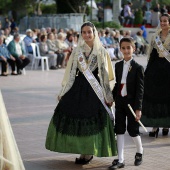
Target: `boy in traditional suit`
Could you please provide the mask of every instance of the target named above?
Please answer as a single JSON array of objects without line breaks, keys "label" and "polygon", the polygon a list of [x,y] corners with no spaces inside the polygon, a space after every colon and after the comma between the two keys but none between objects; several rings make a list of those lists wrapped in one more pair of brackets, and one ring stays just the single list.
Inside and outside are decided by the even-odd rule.
[{"label": "boy in traditional suit", "polygon": [[[124,158],[124,134],[126,130],[126,116],[127,118],[127,130],[129,134],[132,138],[136,146],[137,150],[135,157],[135,160],[134,165],[137,166],[141,164],[142,162],[143,149],[139,130],[139,125],[138,121],[140,120],[141,116],[142,103],[144,86],[144,70],[142,66],[140,65],[135,61],[133,59],[132,55],[135,50],[135,46],[134,42],[132,38],[122,38],[120,41],[120,49],[124,56],[124,60],[120,61],[121,62],[116,63],[115,68],[116,82],[115,87],[113,91],[113,96],[115,100],[115,106],[116,110],[115,115],[115,132],[117,135],[117,139],[118,159],[113,160],[112,166],[109,167],[110,170],[121,168],[125,167]],[[128,107],[128,104],[130,104],[136,114],[136,120]]]}]

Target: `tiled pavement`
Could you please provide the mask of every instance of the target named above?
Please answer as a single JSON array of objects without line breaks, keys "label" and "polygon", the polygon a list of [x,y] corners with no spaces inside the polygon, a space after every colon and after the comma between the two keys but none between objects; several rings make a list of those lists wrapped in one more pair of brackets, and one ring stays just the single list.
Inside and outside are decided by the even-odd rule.
[{"label": "tiled pavement", "polygon": [[[60,89],[60,85],[63,77],[64,69],[57,70],[53,71],[44,72],[40,71],[31,71],[27,69],[26,71],[27,75],[16,76],[0,77],[0,86],[6,107],[12,126],[14,133],[26,170],[79,170],[83,169],[106,170],[107,168],[115,157],[108,158],[99,158],[95,157],[92,163],[83,166],[75,165],[74,161],[77,155],[71,154],[54,153],[46,150],[44,146],[47,128],[52,115],[57,103],[56,97]],[[133,166],[135,151],[135,147],[133,142],[131,138],[126,134],[125,143],[125,158],[126,162],[125,170],[170,170],[170,135],[164,138],[159,132],[159,136],[157,139],[148,137],[148,133],[144,132],[141,128],[142,136],[142,140],[144,148],[144,160],[142,165],[138,167]],[[146,64],[146,57],[136,57],[135,59],[145,66]],[[146,128],[149,130],[152,128]]]}]

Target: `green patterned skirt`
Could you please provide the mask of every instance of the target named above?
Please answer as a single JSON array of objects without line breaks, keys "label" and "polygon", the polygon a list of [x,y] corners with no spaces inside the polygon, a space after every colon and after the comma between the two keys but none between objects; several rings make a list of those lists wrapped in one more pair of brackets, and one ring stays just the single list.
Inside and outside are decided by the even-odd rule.
[{"label": "green patterned skirt", "polygon": [[[79,135],[78,136],[66,134],[59,131],[54,123],[54,115],[49,125],[46,140],[46,149],[50,150],[51,151],[65,153],[70,153],[83,154],[94,155],[98,157],[108,157],[117,155],[116,143],[115,136],[113,129],[113,124],[108,115],[106,115],[108,113],[103,113],[105,114],[106,118],[106,126],[100,131],[95,134],[87,135],[83,136]],[[75,130],[81,129],[81,127]]]}]

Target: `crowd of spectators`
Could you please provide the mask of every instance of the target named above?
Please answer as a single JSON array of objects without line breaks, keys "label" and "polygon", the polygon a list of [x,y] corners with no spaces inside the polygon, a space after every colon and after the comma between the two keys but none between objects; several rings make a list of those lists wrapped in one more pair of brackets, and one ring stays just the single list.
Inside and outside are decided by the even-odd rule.
[{"label": "crowd of spectators", "polygon": [[[167,6],[163,4],[160,7],[160,5],[158,2],[155,6],[151,6],[151,3],[146,1],[142,6],[140,10],[142,11],[142,16],[141,16],[143,21],[142,22],[146,24],[147,24],[148,27],[157,27],[159,23],[159,19],[160,15],[164,13],[168,13],[169,12]],[[133,8],[133,6],[132,2],[128,1],[127,0],[127,4],[122,4],[122,8],[118,17],[120,24],[120,25],[124,26],[128,26],[133,27],[135,26],[135,22],[134,22],[136,17],[140,17],[136,15],[138,14],[139,9],[138,7]]]},{"label": "crowd of spectators", "polygon": [[[32,63],[33,57],[33,50],[31,44],[34,43],[38,44],[39,51],[41,56],[47,56],[49,61],[49,68],[52,70],[56,70],[61,68],[65,68],[69,59],[70,55],[72,51],[77,45],[79,33],[71,29],[58,29],[49,27],[40,29],[36,28],[32,29],[27,29],[24,34],[19,34],[19,30],[16,26],[13,32],[10,25],[10,24],[5,23],[5,26],[0,31],[0,50],[1,76],[8,76],[9,72],[8,62],[11,67],[11,75],[17,75],[22,74],[22,70],[30,63]],[[136,42],[136,55],[141,55],[139,54],[146,55],[147,44],[146,37],[144,26],[144,28],[138,31],[135,35],[131,35],[130,31],[117,30],[109,28],[102,29],[98,30],[98,32],[101,42],[108,52],[110,56],[112,61],[115,60],[119,60],[123,57],[120,51],[119,46],[120,39],[124,37],[133,37]],[[38,62],[39,66],[41,65],[41,62]]]},{"label": "crowd of spectators", "polygon": [[[73,48],[77,46],[78,36],[79,36],[78,32],[77,32],[72,29],[61,29],[57,30],[56,28],[50,28],[50,27],[38,29],[27,29],[24,34],[19,34],[19,28],[15,26],[12,31],[13,24],[6,18],[3,27],[0,22],[0,58],[1,76],[6,76],[9,74],[9,70],[8,63],[11,67],[11,75],[17,75],[22,74],[22,70],[33,60],[33,50],[31,44],[34,43],[38,44],[39,51],[41,56],[47,56],[49,61],[49,65],[50,69],[55,70],[62,68],[66,66]],[[41,63],[38,64],[41,65]]]},{"label": "crowd of spectators", "polygon": [[145,28],[144,26],[136,32],[132,34],[130,30],[124,31],[126,30],[117,30],[109,28],[104,29],[100,30],[99,31],[99,37],[103,46],[107,49],[112,61],[115,60],[119,60],[123,58],[123,56],[121,52],[120,51],[119,44],[120,40],[124,37],[130,37],[134,39],[135,41],[136,48],[135,55],[138,56],[145,56],[147,52],[148,46],[147,37],[147,33]]}]

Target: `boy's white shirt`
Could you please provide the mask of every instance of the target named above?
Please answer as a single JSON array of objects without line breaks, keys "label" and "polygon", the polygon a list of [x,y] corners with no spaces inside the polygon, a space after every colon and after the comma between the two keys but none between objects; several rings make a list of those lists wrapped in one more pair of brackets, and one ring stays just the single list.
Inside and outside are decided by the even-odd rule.
[{"label": "boy's white shirt", "polygon": [[125,61],[124,59],[123,64],[123,71],[122,75],[121,84],[125,84],[124,85],[122,89],[121,92],[122,97],[126,96],[127,94],[127,90],[126,81],[129,70],[131,65],[130,64],[130,63],[133,58],[129,59],[131,60]]}]

